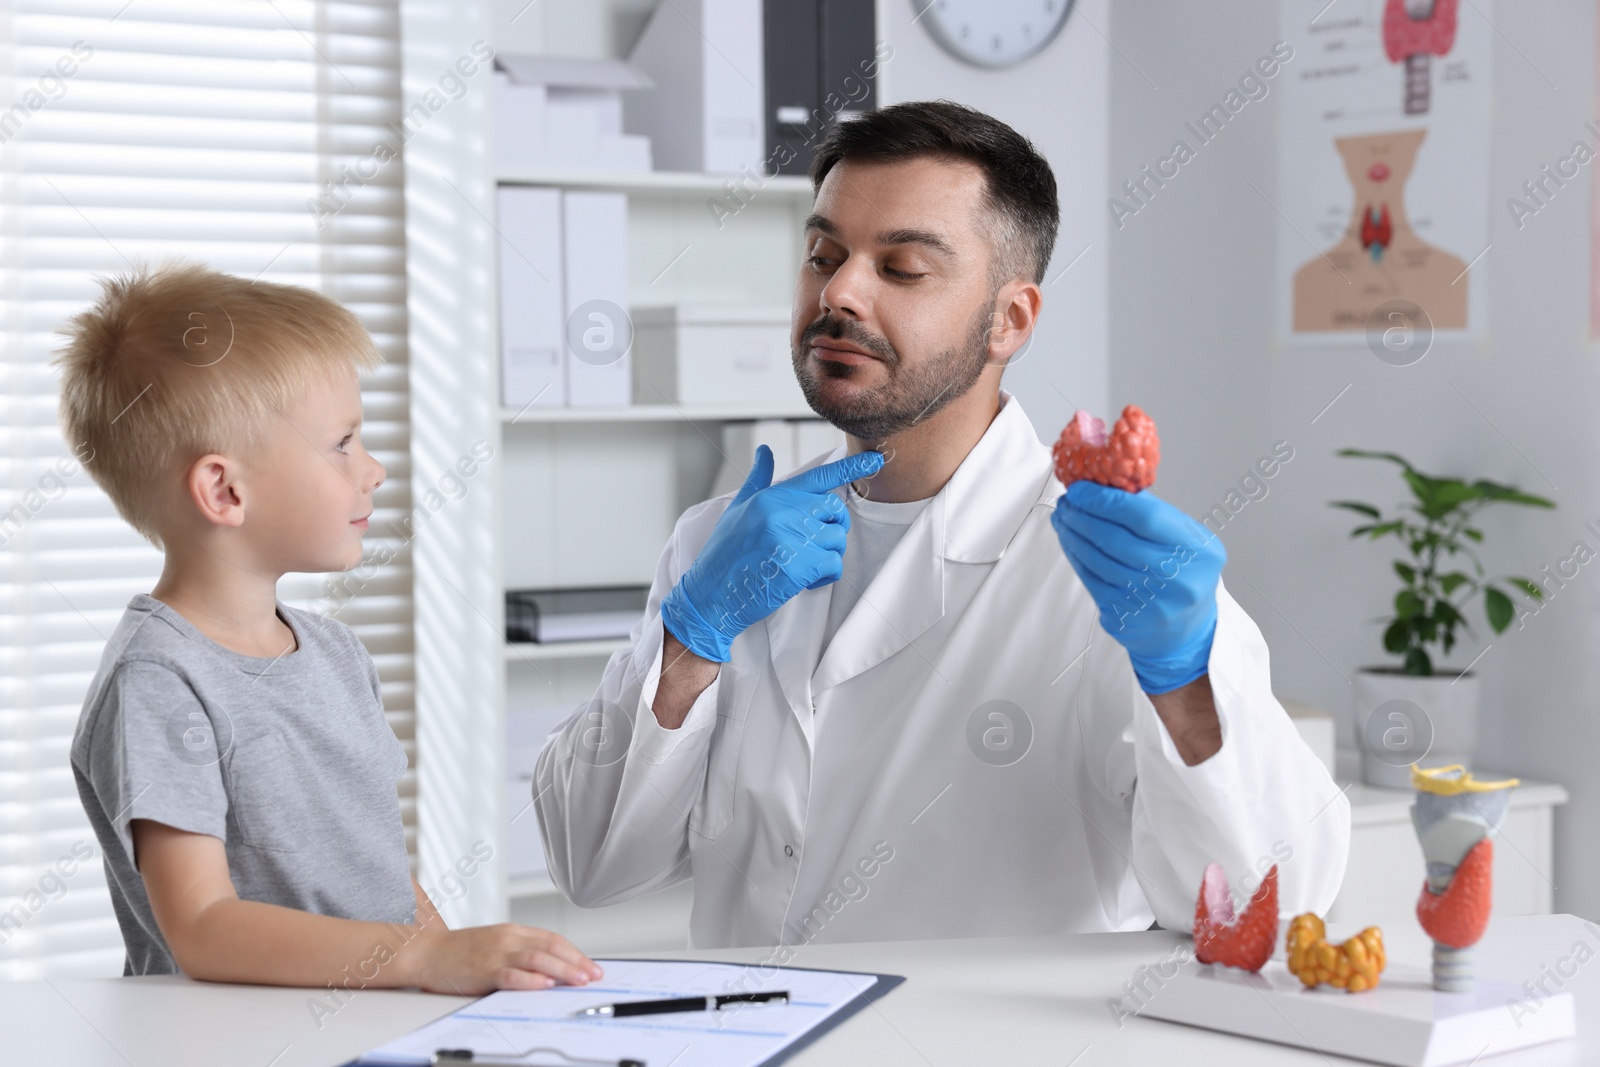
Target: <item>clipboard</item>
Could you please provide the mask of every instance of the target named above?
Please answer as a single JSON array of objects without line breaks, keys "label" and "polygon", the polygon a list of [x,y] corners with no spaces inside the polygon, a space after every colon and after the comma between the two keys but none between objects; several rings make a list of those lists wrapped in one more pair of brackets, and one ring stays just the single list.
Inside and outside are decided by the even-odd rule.
[{"label": "clipboard", "polygon": [[[902,975],[691,960],[608,959],[599,960],[607,976],[587,987],[558,986],[543,991],[501,991],[490,994],[348,1062],[344,1067],[426,1067],[440,1049],[470,1049],[494,1063],[526,1064],[530,1067],[598,1067],[630,1060],[661,1067],[672,1061],[744,1067],[776,1067],[904,982]],[[624,1001],[728,991],[734,978],[743,992],[788,989],[795,993],[789,1005],[610,1019],[580,1019],[570,1013],[578,1008]],[[528,1049],[544,1050],[528,1059],[519,1058]],[[684,1054],[697,1045],[696,1056]]]}]

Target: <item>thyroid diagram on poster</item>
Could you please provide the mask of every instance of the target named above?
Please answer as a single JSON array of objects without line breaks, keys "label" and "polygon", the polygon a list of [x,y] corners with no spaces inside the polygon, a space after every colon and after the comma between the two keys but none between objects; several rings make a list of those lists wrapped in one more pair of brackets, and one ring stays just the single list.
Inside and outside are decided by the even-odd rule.
[{"label": "thyroid diagram on poster", "polygon": [[1431,340],[1481,337],[1485,328],[1489,250],[1489,122],[1493,11],[1489,0],[1281,0],[1281,35],[1296,49],[1280,99],[1281,132],[1278,176],[1280,336],[1299,342],[1366,343],[1407,330],[1425,331]]}]

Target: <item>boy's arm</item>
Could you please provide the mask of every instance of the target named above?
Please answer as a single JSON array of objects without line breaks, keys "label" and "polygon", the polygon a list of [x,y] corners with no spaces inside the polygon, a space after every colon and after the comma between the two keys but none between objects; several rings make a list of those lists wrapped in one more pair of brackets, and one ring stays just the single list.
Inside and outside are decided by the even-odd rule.
[{"label": "boy's arm", "polygon": [[415,923],[420,926],[427,926],[436,923],[439,929],[449,929],[429,897],[414,877],[412,878],[416,903],[416,912]]},{"label": "boy's arm", "polygon": [[136,818],[131,825],[136,865],[142,875],[155,919],[180,969],[191,978],[211,981],[318,987],[330,984],[372,988],[418,987],[433,992],[479,995],[497,989],[541,989],[560,981],[578,986],[600,976],[600,968],[559,935],[511,923],[450,932],[413,878],[419,909],[416,923],[409,925],[342,919],[239,898],[230,878],[223,842],[212,836],[178,830],[159,822]]}]

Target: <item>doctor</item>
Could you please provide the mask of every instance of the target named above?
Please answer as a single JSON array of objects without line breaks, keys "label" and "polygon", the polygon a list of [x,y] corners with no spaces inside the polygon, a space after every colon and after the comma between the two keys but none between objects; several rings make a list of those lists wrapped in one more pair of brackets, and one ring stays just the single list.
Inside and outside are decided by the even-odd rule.
[{"label": "doctor", "polygon": [[811,409],[847,433],[847,445],[775,483],[771,452],[763,445],[742,488],[686,510],[666,546],[631,650],[614,653],[595,698],[553,734],[536,764],[535,800],[553,880],[575,904],[599,907],[693,878],[693,947],[1123,930],[1191,927],[1204,866],[1219,861],[1241,898],[1278,864],[1282,913],[1327,909],[1344,877],[1350,808],[1271,693],[1264,639],[1218,580],[1225,553],[1209,532],[1154,496],[1055,480],[1050,454],[1000,375],[1034,328],[1059,217],[1053,172],[1025,138],[992,117],[947,101],[897,104],[836,125],[819,146],[811,171],[815,193],[794,300],[793,365]]}]

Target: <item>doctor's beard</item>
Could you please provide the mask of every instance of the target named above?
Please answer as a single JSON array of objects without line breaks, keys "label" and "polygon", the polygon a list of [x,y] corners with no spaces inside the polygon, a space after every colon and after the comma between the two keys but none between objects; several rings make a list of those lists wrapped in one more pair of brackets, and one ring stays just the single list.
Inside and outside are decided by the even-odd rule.
[{"label": "doctor's beard", "polygon": [[[894,347],[854,320],[823,316],[805,327],[791,360],[805,399],[813,411],[846,434],[866,442],[881,442],[932,416],[971,389],[988,365],[990,304],[979,305],[963,343],[908,366]],[[810,342],[820,336],[850,341],[881,361],[889,379],[878,388],[843,401],[830,399],[821,388],[820,378],[850,379],[871,368],[809,359]]]}]

